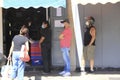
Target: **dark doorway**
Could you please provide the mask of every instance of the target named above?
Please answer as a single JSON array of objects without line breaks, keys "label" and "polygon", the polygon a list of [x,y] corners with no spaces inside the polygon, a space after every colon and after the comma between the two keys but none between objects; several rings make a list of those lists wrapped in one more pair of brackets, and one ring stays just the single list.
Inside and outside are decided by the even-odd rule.
[{"label": "dark doorway", "polygon": [[4,52],[7,57],[8,55],[11,44],[12,38],[15,36],[13,35],[19,34],[19,31],[22,25],[26,25],[29,26],[29,33],[30,31],[29,37],[34,40],[39,40],[40,36],[40,31],[41,25],[44,20],[46,20],[46,8],[41,7],[36,9],[31,7],[27,9],[23,8],[15,9],[16,8],[3,9],[3,24],[4,28],[3,26],[4,36],[4,51],[6,52]]}]

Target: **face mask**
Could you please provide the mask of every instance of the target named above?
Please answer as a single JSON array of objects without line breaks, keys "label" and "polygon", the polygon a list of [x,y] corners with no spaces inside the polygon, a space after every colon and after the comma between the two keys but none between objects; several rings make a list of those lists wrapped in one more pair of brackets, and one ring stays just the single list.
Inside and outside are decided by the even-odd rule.
[{"label": "face mask", "polygon": [[44,29],[45,28],[44,25],[40,26]]},{"label": "face mask", "polygon": [[31,22],[30,23],[29,21],[28,26],[31,26]]},{"label": "face mask", "polygon": [[89,27],[89,22],[88,21],[85,23],[87,27],[88,25]]}]

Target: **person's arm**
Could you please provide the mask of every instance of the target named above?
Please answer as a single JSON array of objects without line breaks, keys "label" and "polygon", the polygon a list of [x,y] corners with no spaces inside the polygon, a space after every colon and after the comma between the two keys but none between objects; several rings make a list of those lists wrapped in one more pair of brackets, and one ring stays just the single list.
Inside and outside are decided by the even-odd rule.
[{"label": "person's arm", "polygon": [[11,47],[9,53],[8,59],[11,59],[11,55],[13,51],[14,46],[14,42],[12,41]]},{"label": "person's arm", "polygon": [[62,39],[64,39],[64,34],[60,34],[59,37],[60,41]]},{"label": "person's arm", "polygon": [[44,43],[42,42],[46,39],[44,38],[46,37],[42,36],[39,41],[39,44]]},{"label": "person's arm", "polygon": [[26,44],[25,45],[27,49],[28,52],[29,50],[29,41],[28,41],[24,43]]},{"label": "person's arm", "polygon": [[95,40],[96,38],[96,29],[95,28],[91,28],[90,33],[92,37],[91,42],[90,40],[89,46],[91,46]]}]

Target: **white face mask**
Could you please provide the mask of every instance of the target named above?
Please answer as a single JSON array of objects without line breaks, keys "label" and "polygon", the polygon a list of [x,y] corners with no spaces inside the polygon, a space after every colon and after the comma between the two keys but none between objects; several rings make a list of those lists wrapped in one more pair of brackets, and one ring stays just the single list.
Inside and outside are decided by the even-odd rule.
[{"label": "white face mask", "polygon": [[87,27],[88,25],[89,27],[89,22],[88,21],[85,23]]},{"label": "white face mask", "polygon": [[28,26],[31,26],[31,22],[30,23],[29,21]]},{"label": "white face mask", "polygon": [[44,25],[40,26],[44,29],[45,28]]}]

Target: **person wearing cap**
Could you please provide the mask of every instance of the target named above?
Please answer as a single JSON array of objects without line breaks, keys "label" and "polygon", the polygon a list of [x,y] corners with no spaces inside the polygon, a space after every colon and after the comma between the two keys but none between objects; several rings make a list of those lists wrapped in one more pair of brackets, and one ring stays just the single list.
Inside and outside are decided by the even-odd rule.
[{"label": "person wearing cap", "polygon": [[94,56],[95,52],[94,54],[95,49],[95,45],[96,35],[96,29],[94,25],[95,19],[91,16],[86,18],[86,24],[85,22],[86,26],[86,29],[84,33],[84,42],[83,55],[81,65],[81,72],[85,72],[85,66],[86,60],[89,60],[90,66],[90,71],[91,73],[94,72]]},{"label": "person wearing cap", "polygon": [[60,35],[59,37],[61,50],[62,52],[64,63],[65,63],[64,70],[62,72],[58,73],[63,76],[70,76],[71,75],[70,70],[70,59],[69,54],[71,43],[72,35],[72,31],[70,27],[69,20],[67,19],[64,20],[60,22],[64,24],[64,29]]}]

